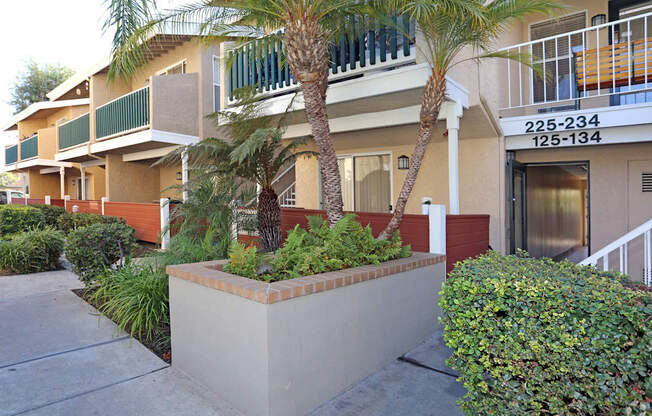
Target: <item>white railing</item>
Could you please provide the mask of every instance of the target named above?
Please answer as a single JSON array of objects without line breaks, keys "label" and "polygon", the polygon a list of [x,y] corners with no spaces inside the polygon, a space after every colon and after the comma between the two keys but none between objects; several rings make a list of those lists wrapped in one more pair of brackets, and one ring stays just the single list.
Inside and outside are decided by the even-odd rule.
[{"label": "white railing", "polygon": [[[648,60],[648,55],[652,57],[652,37],[648,33],[648,20],[652,13],[648,13],[628,18],[504,48],[500,50],[510,56],[525,56],[531,65],[522,64],[511,60],[506,60],[507,96],[502,110],[524,107],[566,102],[565,108],[579,109],[580,101],[589,98],[624,94],[631,95],[648,91],[652,85],[652,60]],[[629,103],[625,97],[625,103]]]},{"label": "white railing", "polygon": [[606,271],[613,270],[609,262],[609,255],[617,249],[619,252],[619,271],[628,275],[629,251],[629,243],[633,240],[639,237],[643,237],[643,274],[645,284],[652,285],[652,246],[651,242],[652,226],[652,218],[646,222],[603,248],[578,264],[583,265],[592,265],[597,266],[598,261],[602,259],[602,270]]},{"label": "white railing", "polygon": [[280,206],[285,208],[292,207],[296,207],[296,182],[293,182],[290,186],[283,191],[278,197],[278,199]]}]

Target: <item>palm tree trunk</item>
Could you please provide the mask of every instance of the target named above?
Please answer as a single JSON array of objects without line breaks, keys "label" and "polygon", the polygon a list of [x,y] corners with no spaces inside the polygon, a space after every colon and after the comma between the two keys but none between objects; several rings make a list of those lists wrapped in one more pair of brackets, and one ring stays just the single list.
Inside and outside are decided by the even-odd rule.
[{"label": "palm tree trunk", "polygon": [[277,194],[272,187],[264,187],[261,192],[258,198],[258,206],[257,215],[261,245],[265,251],[275,251],[280,247],[281,241],[281,212]]},{"label": "palm tree trunk", "polygon": [[420,115],[420,119],[416,144],[412,156],[409,169],[398,198],[392,218],[384,230],[379,234],[378,239],[383,240],[389,239],[399,227],[403,217],[406,205],[416,182],[421,165],[442,105],[445,98],[446,86],[445,74],[435,73],[434,70],[425,87]]},{"label": "palm tree trunk", "polygon": [[322,88],[318,82],[303,82],[302,87],[304,96],[306,112],[309,123],[311,126],[313,136],[319,150],[319,156],[321,179],[325,199],[324,205],[330,225],[332,226],[343,217],[343,207],[341,185],[341,181],[336,153],[330,137],[330,131],[325,100],[322,92]]}]

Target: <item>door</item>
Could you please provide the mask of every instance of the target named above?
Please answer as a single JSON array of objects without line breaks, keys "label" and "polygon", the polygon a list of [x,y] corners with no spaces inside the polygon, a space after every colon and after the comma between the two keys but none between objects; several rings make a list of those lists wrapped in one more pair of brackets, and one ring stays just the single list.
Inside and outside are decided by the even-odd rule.
[{"label": "door", "polygon": [[527,234],[526,199],[526,169],[523,164],[513,160],[510,160],[508,165],[509,175],[510,220],[510,253],[515,254],[517,249],[527,250]]},{"label": "door", "polygon": [[[628,166],[628,230],[631,230],[646,222],[652,218],[652,160],[646,160],[642,161],[629,161]],[[644,245],[643,238],[639,237],[630,242],[628,246],[628,271],[633,280],[643,281],[643,253]]]}]

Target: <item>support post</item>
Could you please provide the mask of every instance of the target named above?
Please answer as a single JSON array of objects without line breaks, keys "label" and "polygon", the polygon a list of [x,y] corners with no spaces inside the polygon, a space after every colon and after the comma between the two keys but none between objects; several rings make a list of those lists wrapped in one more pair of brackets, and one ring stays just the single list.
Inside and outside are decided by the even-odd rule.
[{"label": "support post", "polygon": [[185,149],[182,153],[182,177],[183,195],[182,193],[183,202],[186,202],[188,199],[188,194],[187,185],[189,180],[188,161],[188,155]]},{"label": "support post", "polygon": [[5,192],[7,193],[7,204],[11,205],[12,203],[12,192],[10,191]]},{"label": "support post", "polygon": [[65,169],[64,167],[60,167],[59,174],[60,172],[60,192],[61,198],[65,199]]},{"label": "support post", "polygon": [[459,120],[462,114],[461,104],[457,103],[447,103],[446,113],[446,117],[448,136],[449,189],[449,200],[450,214],[455,215],[460,215],[459,187],[459,145],[458,141],[459,137]]},{"label": "support post", "polygon": [[86,192],[86,188],[85,183],[86,185],[85,172],[85,167],[81,166],[83,167],[80,167],[81,175],[81,198],[82,200],[86,200],[87,199]]},{"label": "support post", "polygon": [[108,198],[106,197],[102,197],[101,200],[101,211],[102,215],[105,215],[105,203],[108,202]]},{"label": "support post", "polygon": [[[427,205],[427,213],[429,220],[429,241],[430,253],[442,254],[446,254],[446,206],[442,205]],[[426,206],[424,204],[424,212]]]},{"label": "support post", "polygon": [[51,197],[48,195],[47,194],[44,198],[44,201],[45,205],[51,205]]},{"label": "support post", "polygon": [[170,231],[169,227],[170,221],[169,198],[160,198],[160,210],[161,232],[161,249],[165,250],[169,249],[170,243]]},{"label": "support post", "polygon": [[68,210],[67,209],[67,206],[70,200],[70,196],[69,195],[65,195],[63,196],[64,204],[64,209]]}]

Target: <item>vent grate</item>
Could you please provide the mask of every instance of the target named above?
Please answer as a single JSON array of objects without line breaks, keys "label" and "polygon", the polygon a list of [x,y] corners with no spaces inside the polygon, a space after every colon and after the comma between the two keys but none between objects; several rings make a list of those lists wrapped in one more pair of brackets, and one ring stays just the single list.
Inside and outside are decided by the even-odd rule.
[{"label": "vent grate", "polygon": [[652,192],[652,173],[642,173],[642,192]]}]

